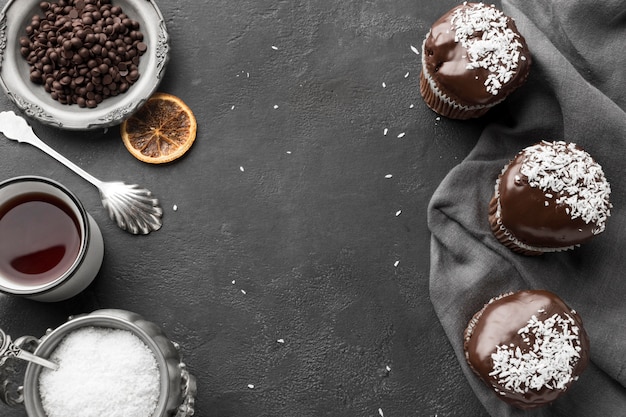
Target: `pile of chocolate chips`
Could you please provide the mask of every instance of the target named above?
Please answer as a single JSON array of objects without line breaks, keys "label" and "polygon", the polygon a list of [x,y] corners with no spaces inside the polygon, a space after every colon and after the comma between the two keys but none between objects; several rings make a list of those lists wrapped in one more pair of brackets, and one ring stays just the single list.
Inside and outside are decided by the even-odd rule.
[{"label": "pile of chocolate chips", "polygon": [[52,98],[63,104],[77,104],[81,107],[94,108],[106,98],[126,92],[139,77],[139,59],[148,47],[144,42],[139,23],[123,13],[121,7],[112,5],[110,0],[60,0],[56,3],[43,2],[39,5],[44,16],[34,15],[26,29],[26,36],[20,37],[20,52],[30,65],[30,78],[32,82],[43,85]]}]

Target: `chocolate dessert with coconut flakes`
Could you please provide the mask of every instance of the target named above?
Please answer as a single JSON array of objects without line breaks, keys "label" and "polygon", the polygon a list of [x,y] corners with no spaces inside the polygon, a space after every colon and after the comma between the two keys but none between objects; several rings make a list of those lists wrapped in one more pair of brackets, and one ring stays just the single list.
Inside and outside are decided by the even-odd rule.
[{"label": "chocolate dessert with coconut flakes", "polygon": [[530,409],[549,404],[565,393],[589,363],[589,341],[580,316],[555,294],[544,290],[528,290],[502,295],[491,300],[469,321],[464,336],[464,347],[466,359],[471,368],[503,401],[522,409]]},{"label": "chocolate dessert with coconut flakes", "polygon": [[519,33],[514,21],[492,5],[488,6],[481,3],[469,3],[465,2],[449,11],[433,24],[422,45],[422,69],[420,77],[420,92],[426,103],[432,110],[444,116],[455,119],[467,119],[481,116],[519,87],[526,81],[531,65],[531,56],[524,37]]},{"label": "chocolate dessert with coconut flakes", "polygon": [[489,205],[489,220],[493,234],[502,243],[513,251],[526,255],[540,255],[544,253],[568,250],[588,241],[605,230],[607,220],[612,206],[609,200],[611,189],[600,165],[585,151],[573,143],[543,141],[523,150],[503,169],[496,182],[494,193]]}]

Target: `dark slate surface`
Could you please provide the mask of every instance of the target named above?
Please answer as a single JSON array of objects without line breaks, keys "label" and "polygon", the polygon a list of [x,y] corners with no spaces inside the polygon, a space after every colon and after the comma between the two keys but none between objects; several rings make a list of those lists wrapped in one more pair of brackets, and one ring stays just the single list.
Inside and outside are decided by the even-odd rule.
[{"label": "dark slate surface", "polygon": [[[102,229],[106,249],[104,263],[97,279],[85,292],[68,301],[48,304],[0,295],[0,326],[15,337],[25,334],[41,336],[47,328],[59,326],[70,315],[107,307],[131,310],[160,325],[170,338],[180,343],[185,362],[198,380],[197,413],[200,417],[341,416],[486,416],[468,385],[433,310],[428,291],[430,237],[426,224],[426,206],[438,183],[473,147],[484,121],[462,122],[440,119],[423,104],[418,89],[420,58],[410,48],[419,47],[431,23],[459,2],[437,1],[220,0],[198,2],[159,0],[171,38],[171,60],[160,90],[180,96],[192,107],[199,121],[197,140],[186,157],[166,166],[151,166],[135,160],[124,148],[117,127],[86,133],[61,131],[32,122],[35,132],[56,149],[101,179],[134,182],[151,189],[165,209],[163,229],[147,236],[132,236],[115,227],[102,208],[96,189],[35,148],[0,139],[0,179],[27,174],[44,175],[61,182],[77,194]],[[1,407],[0,416],[23,416],[25,411]],[[1,110],[17,110],[3,94],[0,101]]]}]

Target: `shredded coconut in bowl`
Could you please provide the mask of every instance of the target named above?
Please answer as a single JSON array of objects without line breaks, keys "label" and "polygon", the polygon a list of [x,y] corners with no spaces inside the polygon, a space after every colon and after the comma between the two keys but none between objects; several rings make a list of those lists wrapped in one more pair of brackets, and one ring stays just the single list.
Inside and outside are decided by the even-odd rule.
[{"label": "shredded coconut in bowl", "polygon": [[160,391],[160,375],[157,363],[153,353],[147,345],[130,331],[96,327],[86,327],[71,332],[62,340],[49,358],[59,364],[59,369],[55,371],[47,369],[42,370],[39,380],[39,389],[42,405],[48,417],[151,417],[156,409]]}]

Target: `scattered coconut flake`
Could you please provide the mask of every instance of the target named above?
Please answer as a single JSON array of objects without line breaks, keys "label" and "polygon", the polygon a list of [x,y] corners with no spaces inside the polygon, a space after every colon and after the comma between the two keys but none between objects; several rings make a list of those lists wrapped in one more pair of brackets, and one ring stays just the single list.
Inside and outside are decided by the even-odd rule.
[{"label": "scattered coconut flake", "polygon": [[244,172],[245,170],[243,166],[240,166],[239,168],[241,172]]},{"label": "scattered coconut flake", "polygon": [[232,283],[233,286],[236,282],[235,280],[232,280],[231,284]]},{"label": "scattered coconut flake", "polygon": [[277,342],[283,344],[285,343],[284,339],[280,338],[281,339],[277,339]]},{"label": "scattered coconut flake", "polygon": [[399,211],[396,211],[395,215],[396,217],[400,215],[402,212],[402,210],[397,210]]},{"label": "scattered coconut flake", "polygon": [[401,133],[397,135],[398,138],[402,138],[404,137],[406,133],[404,132]]},{"label": "scattered coconut flake", "polygon": [[400,263],[399,260],[396,260],[394,263],[394,267],[397,267],[399,264]]},{"label": "scattered coconut flake", "polygon": [[178,209],[178,207],[175,203],[172,208],[174,210],[172,211],[177,211]]},{"label": "scattered coconut flake", "polygon": [[385,177],[387,179],[389,179],[393,177],[393,175],[391,174],[386,174]]},{"label": "scattered coconut flake", "polygon": [[388,364],[385,368],[387,372],[390,372],[391,370],[391,368]]},{"label": "scattered coconut flake", "polygon": [[379,407],[378,412],[381,417],[384,417],[384,414],[382,409],[380,408]]},{"label": "scattered coconut flake", "polygon": [[255,387],[255,385],[253,384],[249,384],[246,386],[250,389],[254,389]]},{"label": "scattered coconut flake", "polygon": [[386,128],[384,128],[383,133],[384,136],[386,136],[388,132],[388,129]]},{"label": "scattered coconut flake", "polygon": [[413,52],[418,55],[420,54],[419,50],[414,46],[412,44],[410,47]]},{"label": "scattered coconut flake", "polygon": [[274,45],[273,45],[270,47],[274,50],[278,50],[278,47]]},{"label": "scattered coconut flake", "polygon": [[410,104],[409,108],[411,109],[415,107],[415,105],[414,104]]},{"label": "scattered coconut flake", "polygon": [[235,109],[235,105],[232,105],[231,108],[231,110],[234,110]]},{"label": "scattered coconut flake", "polygon": [[384,82],[382,82],[382,87],[385,88],[386,88],[386,83]]},{"label": "scattered coconut flake", "polygon": [[274,109],[278,109],[280,107],[278,105],[274,105],[273,107]]},{"label": "scattered coconut flake", "polygon": [[405,73],[404,78],[408,78],[410,74],[410,72],[406,72],[406,75]]},{"label": "scattered coconut flake", "polygon": [[286,151],[286,154],[292,154],[292,151]]},{"label": "scattered coconut flake", "polygon": [[239,290],[241,291],[241,293],[245,295],[246,294],[248,293],[243,289]]}]

